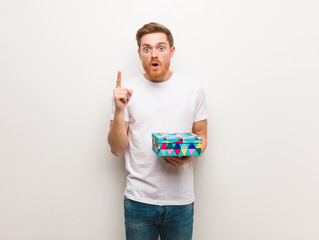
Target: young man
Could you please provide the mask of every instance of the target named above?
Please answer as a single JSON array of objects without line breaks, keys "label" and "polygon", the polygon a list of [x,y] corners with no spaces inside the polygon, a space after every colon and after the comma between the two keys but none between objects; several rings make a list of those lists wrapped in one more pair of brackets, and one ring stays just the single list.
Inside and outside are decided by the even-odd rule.
[{"label": "young man", "polygon": [[157,23],[149,23],[140,28],[136,35],[139,56],[143,66],[145,73],[121,83],[121,72],[118,72],[116,87],[113,92],[113,111],[108,138],[112,153],[117,156],[125,153],[126,168],[129,173],[127,177],[124,199],[126,239],[131,240],[157,240],[160,234],[161,240],[185,240],[192,239],[194,205],[193,176],[193,161],[195,157],[157,157],[152,150],[152,143],[151,134],[157,132],[179,133],[186,132],[192,132],[203,138],[202,151],[204,153],[207,142],[207,111],[203,89],[199,84],[170,70],[170,60],[173,56],[175,49],[172,34],[166,27]]}]

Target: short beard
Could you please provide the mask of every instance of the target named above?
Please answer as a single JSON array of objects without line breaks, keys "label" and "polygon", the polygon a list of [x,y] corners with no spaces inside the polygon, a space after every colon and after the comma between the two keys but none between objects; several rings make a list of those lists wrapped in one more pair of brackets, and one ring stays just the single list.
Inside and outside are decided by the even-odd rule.
[{"label": "short beard", "polygon": [[145,71],[147,76],[150,77],[151,80],[158,80],[162,78],[169,70],[170,65],[170,61],[169,61],[164,65],[158,60],[156,60],[157,64],[158,62],[162,68],[158,70],[154,71],[151,70],[151,65],[153,61],[147,64],[143,63],[143,67]]}]

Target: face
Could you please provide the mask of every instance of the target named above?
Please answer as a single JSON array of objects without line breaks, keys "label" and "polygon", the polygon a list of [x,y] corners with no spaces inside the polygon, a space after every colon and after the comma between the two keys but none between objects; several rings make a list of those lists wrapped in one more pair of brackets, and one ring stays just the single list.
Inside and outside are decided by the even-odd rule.
[{"label": "face", "polygon": [[171,73],[169,69],[170,65],[170,60],[173,56],[176,47],[170,47],[166,34],[161,32],[159,33],[152,33],[144,35],[141,39],[140,47],[138,51],[140,59],[141,59],[143,67],[145,71],[146,78],[152,81],[157,82],[161,82],[165,81],[169,79]]}]

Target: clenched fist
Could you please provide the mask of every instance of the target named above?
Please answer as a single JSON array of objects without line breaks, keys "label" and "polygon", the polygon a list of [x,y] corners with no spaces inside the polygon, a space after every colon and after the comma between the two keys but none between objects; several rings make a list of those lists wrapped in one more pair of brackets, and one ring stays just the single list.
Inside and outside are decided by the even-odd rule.
[{"label": "clenched fist", "polygon": [[121,73],[119,70],[118,73],[116,85],[115,89],[113,90],[113,94],[115,105],[116,110],[119,111],[124,111],[125,106],[127,105],[130,100],[131,96],[132,96],[133,90],[129,90],[128,88],[122,88],[121,85]]}]

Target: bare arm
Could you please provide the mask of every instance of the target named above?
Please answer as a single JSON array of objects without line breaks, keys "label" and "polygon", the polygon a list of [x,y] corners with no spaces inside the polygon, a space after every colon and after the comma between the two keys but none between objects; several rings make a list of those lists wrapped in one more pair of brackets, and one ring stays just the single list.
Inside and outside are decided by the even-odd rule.
[{"label": "bare arm", "polygon": [[111,152],[116,156],[120,156],[124,150],[128,145],[128,134],[129,123],[125,121],[124,120],[124,115],[122,120],[122,114],[118,114],[118,116],[116,115],[114,116],[114,120],[110,122],[110,130],[108,136],[108,142],[111,148]]},{"label": "bare arm", "polygon": [[113,91],[115,106],[114,119],[110,123],[110,130],[108,136],[108,142],[111,148],[111,151],[114,155],[119,156],[123,153],[124,149],[128,146],[128,130],[129,126],[128,122],[124,121],[124,110],[130,99],[132,94],[132,90],[128,90],[127,88],[121,88],[121,72],[118,72],[117,82],[116,87]]},{"label": "bare arm", "polygon": [[193,133],[194,133],[199,136],[203,138],[202,147],[201,153],[202,151],[202,154],[205,150],[207,146],[207,119],[200,121],[194,123],[193,126]]}]

